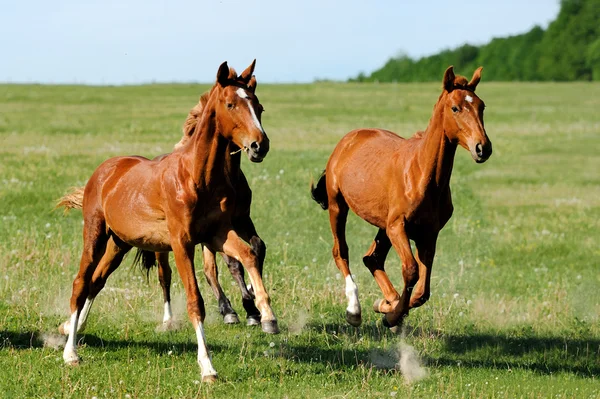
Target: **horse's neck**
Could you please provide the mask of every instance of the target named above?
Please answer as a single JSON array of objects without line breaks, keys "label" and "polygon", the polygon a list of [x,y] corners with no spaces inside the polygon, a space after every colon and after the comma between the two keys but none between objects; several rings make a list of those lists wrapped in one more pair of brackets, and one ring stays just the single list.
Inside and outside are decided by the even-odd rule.
[{"label": "horse's neck", "polygon": [[443,123],[443,117],[440,104],[436,104],[433,115],[425,132],[418,150],[419,154],[415,157],[415,161],[421,163],[421,169],[424,174],[428,175],[425,180],[429,185],[433,185],[439,189],[446,188],[449,184],[457,145],[449,141],[445,134]]},{"label": "horse's neck", "polygon": [[229,149],[229,142],[218,132],[218,125],[213,111],[208,110],[199,121],[186,152],[189,158],[187,164],[192,166],[190,171],[195,184],[199,187],[205,187],[225,181],[230,181],[231,176],[239,167],[239,158],[236,163],[235,155],[231,155]]}]

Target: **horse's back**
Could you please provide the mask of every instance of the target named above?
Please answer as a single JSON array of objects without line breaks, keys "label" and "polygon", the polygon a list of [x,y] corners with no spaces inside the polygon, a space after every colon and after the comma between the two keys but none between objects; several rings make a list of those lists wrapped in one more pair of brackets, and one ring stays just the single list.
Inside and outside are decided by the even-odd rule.
[{"label": "horse's back", "polygon": [[336,146],[330,158],[328,165],[328,170],[343,169],[348,162],[353,169],[355,165],[371,164],[375,167],[386,162],[405,139],[390,131],[381,129],[358,129],[350,132],[343,137]]}]

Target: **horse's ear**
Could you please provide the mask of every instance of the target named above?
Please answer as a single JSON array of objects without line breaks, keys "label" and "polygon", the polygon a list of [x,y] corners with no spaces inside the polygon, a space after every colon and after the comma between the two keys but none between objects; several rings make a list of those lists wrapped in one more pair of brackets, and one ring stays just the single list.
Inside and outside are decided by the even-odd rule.
[{"label": "horse's ear", "polygon": [[252,76],[247,86],[249,91],[253,93],[255,93],[255,92],[257,85],[257,81],[255,75],[252,75]]},{"label": "horse's ear", "polygon": [[256,59],[254,59],[250,65],[244,70],[240,76],[241,80],[243,80],[247,85],[253,75],[254,69],[255,69]]},{"label": "horse's ear", "polygon": [[227,60],[221,64],[217,73],[217,81],[222,87],[227,86],[229,79],[229,68],[227,64]]},{"label": "horse's ear", "polygon": [[445,90],[449,92],[453,90],[454,86],[455,76],[453,69],[453,66],[449,66],[446,70],[444,74],[443,81],[443,86]]},{"label": "horse's ear", "polygon": [[477,86],[481,79],[481,74],[483,67],[480,66],[480,67],[476,69],[470,82],[466,85],[470,88],[474,91],[475,91],[476,86]]}]

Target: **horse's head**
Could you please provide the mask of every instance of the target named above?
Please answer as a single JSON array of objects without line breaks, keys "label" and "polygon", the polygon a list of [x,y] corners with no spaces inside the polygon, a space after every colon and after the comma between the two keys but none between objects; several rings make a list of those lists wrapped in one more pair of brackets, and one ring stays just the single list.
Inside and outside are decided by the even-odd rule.
[{"label": "horse's head", "polygon": [[464,76],[455,76],[452,65],[445,72],[443,80],[443,92],[440,98],[442,109],[440,110],[443,120],[443,126],[447,136],[452,142],[456,142],[464,148],[470,151],[472,158],[478,163],[484,162],[492,155],[492,144],[487,135],[484,126],[483,115],[485,106],[483,101],[475,94],[475,89],[481,78],[482,67],[477,68],[469,82]]},{"label": "horse's head", "polygon": [[269,140],[261,124],[261,116],[263,108],[255,94],[256,80],[253,75],[255,60],[239,77],[234,70],[229,68],[226,61],[221,65],[217,73],[217,81],[212,94],[216,96],[215,111],[216,120],[221,134],[227,139],[245,151],[249,159],[253,162],[261,162],[269,150]]}]

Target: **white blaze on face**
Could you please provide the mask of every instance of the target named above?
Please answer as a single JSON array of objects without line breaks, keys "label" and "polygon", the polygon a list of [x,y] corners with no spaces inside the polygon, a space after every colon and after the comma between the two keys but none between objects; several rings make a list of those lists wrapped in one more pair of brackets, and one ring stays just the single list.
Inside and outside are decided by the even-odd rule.
[{"label": "white blaze on face", "polygon": [[466,95],[465,100],[470,103],[474,102],[473,101],[473,97],[469,95]]},{"label": "white blaze on face", "polygon": [[246,100],[250,111],[254,122],[256,127],[263,133],[264,133],[264,129],[263,129],[261,124],[257,117],[253,107],[252,108],[251,102],[250,102],[248,93],[242,88],[237,88],[236,92],[242,99]]},{"label": "white blaze on face", "polygon": [[201,368],[201,372],[203,377],[212,375],[216,376],[217,374],[216,370],[214,369],[210,359],[206,345],[206,343],[203,326],[202,322],[198,322],[196,329],[196,333],[198,341],[198,362]]},{"label": "white blaze on face", "polygon": [[353,315],[357,315],[361,313],[359,301],[358,296],[358,290],[357,286],[353,280],[351,275],[348,275],[345,279],[346,284],[345,293],[347,297],[348,301],[347,311]]}]

